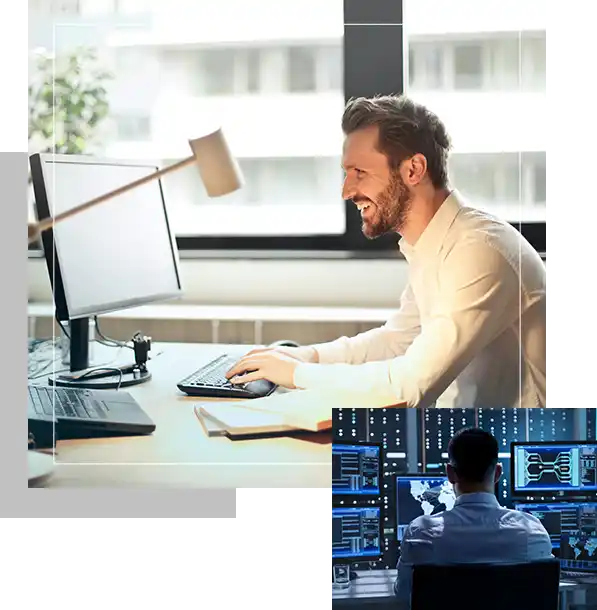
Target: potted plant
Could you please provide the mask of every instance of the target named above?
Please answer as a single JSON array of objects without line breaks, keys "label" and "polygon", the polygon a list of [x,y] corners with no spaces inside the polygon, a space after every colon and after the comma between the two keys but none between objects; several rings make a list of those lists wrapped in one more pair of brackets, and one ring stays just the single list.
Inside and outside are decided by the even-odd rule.
[{"label": "potted plant", "polygon": [[[29,89],[29,152],[40,152],[62,154],[92,154],[100,149],[102,142],[102,127],[110,111],[107,86],[114,76],[103,68],[95,48],[80,47],[68,53],[56,56],[43,52],[36,52]],[[30,198],[32,198],[31,187],[31,178],[29,177]]]}]

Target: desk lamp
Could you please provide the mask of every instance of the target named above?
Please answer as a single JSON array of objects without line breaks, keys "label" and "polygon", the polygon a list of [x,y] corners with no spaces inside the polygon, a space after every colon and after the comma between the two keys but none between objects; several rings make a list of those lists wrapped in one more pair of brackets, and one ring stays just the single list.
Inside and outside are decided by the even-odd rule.
[{"label": "desk lamp", "polygon": [[42,232],[53,227],[55,224],[120,195],[175,171],[196,163],[209,197],[218,197],[235,191],[243,186],[243,177],[237,162],[231,154],[221,128],[209,134],[189,141],[190,147],[193,154],[185,159],[91,200],[54,216],[35,223],[28,223],[28,243],[38,240]]},{"label": "desk lamp", "polygon": [[[28,243],[37,241],[43,231],[53,228],[55,224],[138,187],[190,165],[196,163],[209,197],[221,196],[238,190],[243,184],[243,177],[237,162],[231,154],[221,128],[204,136],[189,141],[192,155],[181,161],[84,203],[50,218],[34,223],[28,223]],[[42,485],[53,471],[53,458],[28,449],[28,478],[30,486]]]}]

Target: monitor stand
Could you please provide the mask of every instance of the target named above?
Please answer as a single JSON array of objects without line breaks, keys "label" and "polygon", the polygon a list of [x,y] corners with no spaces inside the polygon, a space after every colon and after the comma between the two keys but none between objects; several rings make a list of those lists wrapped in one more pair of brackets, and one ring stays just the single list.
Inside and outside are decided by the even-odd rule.
[{"label": "monitor stand", "polygon": [[56,374],[48,379],[48,384],[60,387],[95,389],[109,389],[114,390],[141,384],[151,379],[151,374],[147,369],[144,362],[138,362],[137,349],[135,345],[136,363],[124,366],[120,365],[101,367],[90,367],[89,358],[89,318],[84,318],[69,321],[70,374]]}]

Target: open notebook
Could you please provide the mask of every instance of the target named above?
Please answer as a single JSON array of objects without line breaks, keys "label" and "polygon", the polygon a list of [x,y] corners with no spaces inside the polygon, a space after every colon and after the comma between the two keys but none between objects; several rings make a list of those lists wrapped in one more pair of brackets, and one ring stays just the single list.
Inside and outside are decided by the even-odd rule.
[{"label": "open notebook", "polygon": [[208,436],[222,436],[232,438],[243,438],[260,436],[278,436],[296,432],[297,428],[286,424],[282,415],[250,410],[239,409],[233,405],[226,405],[220,404],[217,410],[210,410],[209,416],[202,407],[196,407],[195,411],[203,428]]},{"label": "open notebook", "polygon": [[[229,402],[218,401],[197,405],[196,412],[208,434],[212,435],[223,434],[231,436],[270,434],[276,434],[300,430],[316,432],[332,429],[332,410],[339,408],[371,408],[370,397],[364,394],[346,393],[333,391],[294,390],[278,392],[264,398]],[[397,407],[404,405],[390,405]]]}]

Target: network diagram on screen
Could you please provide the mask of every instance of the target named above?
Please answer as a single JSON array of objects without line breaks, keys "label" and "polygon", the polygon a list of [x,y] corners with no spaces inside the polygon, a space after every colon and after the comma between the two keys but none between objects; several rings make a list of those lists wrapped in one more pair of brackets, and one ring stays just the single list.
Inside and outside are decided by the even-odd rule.
[{"label": "network diagram on screen", "polygon": [[542,491],[550,492],[575,491],[582,493],[597,491],[597,443],[577,444],[519,445],[514,448],[514,491],[522,491],[530,493]]}]

